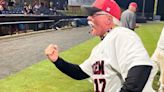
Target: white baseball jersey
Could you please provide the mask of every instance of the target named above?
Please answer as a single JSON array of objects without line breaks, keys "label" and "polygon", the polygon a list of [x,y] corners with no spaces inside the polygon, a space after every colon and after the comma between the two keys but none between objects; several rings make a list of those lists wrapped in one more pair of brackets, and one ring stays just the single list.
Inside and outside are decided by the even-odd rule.
[{"label": "white baseball jersey", "polygon": [[163,59],[159,58],[160,53],[162,56],[164,53],[164,26],[163,29],[160,35],[160,37],[157,44],[157,47],[154,52],[151,58],[151,59],[155,61],[159,64],[160,61],[163,61]]},{"label": "white baseball jersey", "polygon": [[159,48],[164,50],[164,27],[163,29],[160,36],[158,43],[158,46]]},{"label": "white baseball jersey", "polygon": [[[154,65],[152,61],[150,60],[148,55],[139,37],[132,31],[126,28],[121,27],[117,27],[110,31],[106,36],[92,51],[90,56],[85,62],[80,65],[81,69],[86,73],[93,79],[94,85],[94,91],[97,92],[119,92],[121,87],[122,87],[124,81],[127,76],[128,70],[133,67],[139,65],[148,65],[152,66]],[[154,90],[152,88],[152,82],[154,77],[156,73],[154,69],[151,73],[150,77],[145,87],[144,88],[143,92],[154,92]]]}]

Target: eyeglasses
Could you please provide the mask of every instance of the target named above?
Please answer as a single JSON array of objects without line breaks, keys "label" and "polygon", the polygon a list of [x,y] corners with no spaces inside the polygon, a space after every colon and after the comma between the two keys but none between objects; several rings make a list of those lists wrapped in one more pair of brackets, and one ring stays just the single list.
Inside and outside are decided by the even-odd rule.
[{"label": "eyeglasses", "polygon": [[95,17],[105,15],[109,15],[105,13],[95,13],[89,16]]}]

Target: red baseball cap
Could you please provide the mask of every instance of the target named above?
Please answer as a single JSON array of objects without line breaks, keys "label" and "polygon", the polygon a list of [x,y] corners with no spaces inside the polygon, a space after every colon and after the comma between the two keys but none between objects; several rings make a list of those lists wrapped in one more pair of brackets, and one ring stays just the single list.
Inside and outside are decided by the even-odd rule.
[{"label": "red baseball cap", "polygon": [[95,13],[99,11],[104,11],[113,16],[114,18],[114,23],[117,24],[118,24],[118,23],[120,19],[121,14],[121,10],[118,4],[113,0],[97,0],[91,5],[93,6],[82,6],[89,15],[93,15]]},{"label": "red baseball cap", "polygon": [[138,7],[137,3],[133,2],[132,2],[128,5],[131,6],[132,6],[136,8]]}]

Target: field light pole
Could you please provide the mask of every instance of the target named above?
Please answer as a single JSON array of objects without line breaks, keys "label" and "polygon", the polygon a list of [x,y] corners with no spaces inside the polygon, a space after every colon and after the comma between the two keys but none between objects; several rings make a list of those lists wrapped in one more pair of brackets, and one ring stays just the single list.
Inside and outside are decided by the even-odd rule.
[{"label": "field light pole", "polygon": [[155,0],[154,3],[154,15],[156,15],[157,11],[158,0]]},{"label": "field light pole", "polygon": [[143,0],[143,4],[142,13],[143,18],[145,16],[145,12],[144,14],[145,10],[145,0]]}]

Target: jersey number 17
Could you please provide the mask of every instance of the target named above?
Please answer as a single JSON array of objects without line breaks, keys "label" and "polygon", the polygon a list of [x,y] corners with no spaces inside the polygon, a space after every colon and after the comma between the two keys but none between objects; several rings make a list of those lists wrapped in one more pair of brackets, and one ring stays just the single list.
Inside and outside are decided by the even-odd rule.
[{"label": "jersey number 17", "polygon": [[95,88],[96,88],[95,92],[104,92],[106,84],[106,80],[104,79],[94,79]]}]

